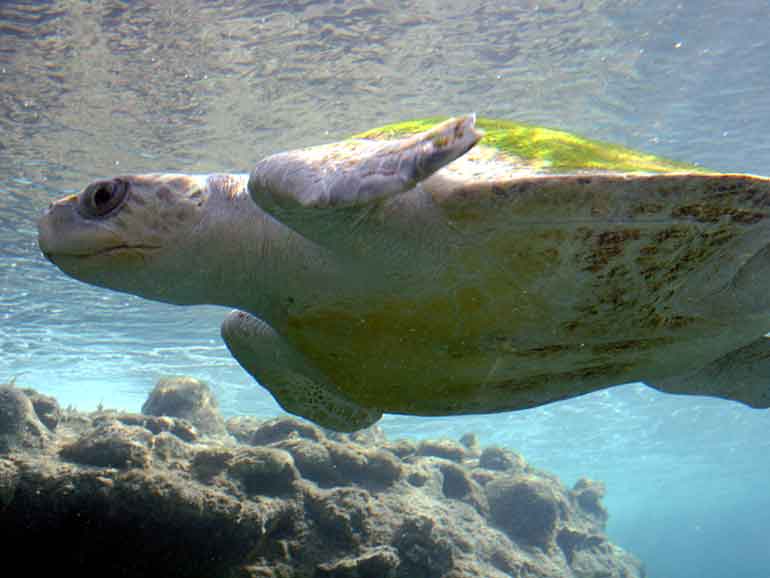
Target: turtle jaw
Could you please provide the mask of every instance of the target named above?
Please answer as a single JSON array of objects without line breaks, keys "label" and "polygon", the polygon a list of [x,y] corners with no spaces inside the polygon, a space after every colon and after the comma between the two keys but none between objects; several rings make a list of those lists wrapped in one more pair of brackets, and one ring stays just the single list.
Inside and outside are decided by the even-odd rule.
[{"label": "turtle jaw", "polygon": [[131,246],[116,232],[105,226],[100,222],[86,220],[79,216],[76,208],[79,197],[72,195],[52,203],[38,221],[38,244],[45,257],[58,266],[61,261],[77,261],[118,257],[125,254],[154,250],[160,248],[152,245]]},{"label": "turtle jaw", "polygon": [[173,284],[163,282],[157,273],[158,263],[163,261],[163,249],[162,245],[134,244],[102,222],[93,222],[80,218],[66,198],[52,204],[38,222],[38,242],[43,255],[67,276],[91,285],[165,302],[178,303]]},{"label": "turtle jaw", "polygon": [[74,195],[53,202],[38,221],[38,243],[43,255],[66,274],[79,280],[92,284],[110,287],[116,283],[112,277],[120,276],[120,272],[135,270],[163,248],[159,245],[147,244],[133,244],[106,222],[84,219],[77,211],[78,197]]}]

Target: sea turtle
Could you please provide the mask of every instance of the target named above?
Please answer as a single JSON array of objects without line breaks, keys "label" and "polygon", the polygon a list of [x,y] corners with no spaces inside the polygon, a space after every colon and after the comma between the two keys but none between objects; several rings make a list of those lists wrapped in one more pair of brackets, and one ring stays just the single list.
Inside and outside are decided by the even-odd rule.
[{"label": "sea turtle", "polygon": [[770,401],[770,218],[770,179],[740,174],[721,174],[549,129],[469,116],[447,119],[427,119],[385,126],[344,141],[272,155],[258,162],[251,174],[123,176],[90,184],[83,192],[54,202],[39,222],[39,244],[45,255],[67,274],[92,284],[175,304],[219,304],[237,308],[222,323],[222,337],[235,358],[286,409],[334,430],[350,431],[372,424],[385,412],[422,415],[485,413],[533,407],[622,383],[640,381],[666,392],[717,396],[764,408]]}]

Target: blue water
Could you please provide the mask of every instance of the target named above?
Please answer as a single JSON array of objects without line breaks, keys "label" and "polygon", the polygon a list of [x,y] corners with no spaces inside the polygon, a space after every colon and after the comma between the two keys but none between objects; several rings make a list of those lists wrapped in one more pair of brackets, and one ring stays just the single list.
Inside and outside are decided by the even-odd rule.
[{"label": "blue water", "polygon": [[[278,407],[229,357],[218,335],[223,311],[214,307],[182,308],[159,304],[82,285],[64,276],[40,256],[36,244],[35,218],[51,199],[80,189],[91,179],[125,172],[192,171],[243,171],[268,152],[334,140],[363,129],[399,119],[467,111],[554,126],[721,170],[770,174],[770,4],[760,0],[679,2],[651,1],[387,2],[383,3],[307,2],[73,2],[5,2],[0,5],[0,378],[33,387],[83,410],[102,405],[138,410],[159,375],[188,374],[211,383],[226,414],[275,415]],[[609,537],[644,560],[655,578],[767,578],[770,566],[770,415],[726,401],[663,395],[635,383],[541,408],[499,415],[428,419],[386,416],[381,424],[391,436],[432,437],[477,432],[481,442],[510,445],[535,465],[555,472],[568,484],[585,475],[608,483]]]}]

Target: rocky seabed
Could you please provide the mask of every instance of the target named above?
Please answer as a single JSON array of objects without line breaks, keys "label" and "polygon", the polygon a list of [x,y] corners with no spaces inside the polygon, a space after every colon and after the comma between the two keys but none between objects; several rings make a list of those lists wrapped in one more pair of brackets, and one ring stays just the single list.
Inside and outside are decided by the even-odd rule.
[{"label": "rocky seabed", "polygon": [[0,535],[5,569],[17,565],[29,576],[77,575],[224,578],[642,578],[645,570],[636,558],[610,542],[604,532],[607,518],[601,483],[583,479],[569,490],[554,476],[529,466],[521,456],[503,447],[480,447],[472,433],[458,440],[388,441],[377,426],[351,435],[327,432],[309,423],[286,416],[266,421],[242,416],[223,421],[207,386],[191,378],[161,379],[138,414],[115,411],[81,412],[61,409],[54,399],[14,385],[0,385]]}]

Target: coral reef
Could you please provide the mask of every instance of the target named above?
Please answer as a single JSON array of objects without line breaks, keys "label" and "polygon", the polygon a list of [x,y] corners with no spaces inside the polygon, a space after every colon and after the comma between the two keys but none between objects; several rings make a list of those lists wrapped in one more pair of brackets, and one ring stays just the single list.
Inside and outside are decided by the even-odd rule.
[{"label": "coral reef", "polygon": [[312,424],[286,417],[263,421],[241,416],[228,421],[225,430],[208,387],[194,379],[162,380],[143,408],[150,416],[103,410],[89,414],[60,410],[54,399],[8,385],[0,387],[0,537],[6,565],[21,564],[30,576],[74,571],[80,575],[159,576],[210,578],[639,578],[645,576],[639,561],[608,541],[603,530],[608,515],[601,502],[604,490],[600,483],[582,479],[569,491],[552,475],[529,466],[520,455],[499,447],[481,448],[470,433],[459,440],[390,441],[376,428],[354,434],[328,434]]}]

